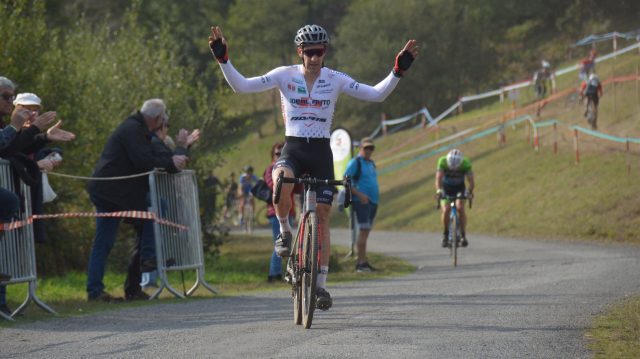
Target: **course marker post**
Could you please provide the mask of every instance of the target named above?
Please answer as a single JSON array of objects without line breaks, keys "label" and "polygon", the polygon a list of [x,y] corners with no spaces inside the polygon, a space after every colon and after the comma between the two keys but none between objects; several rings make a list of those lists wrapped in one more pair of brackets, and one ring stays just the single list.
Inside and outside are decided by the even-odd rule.
[{"label": "course marker post", "polygon": [[557,136],[557,123],[554,123],[553,126],[553,150],[554,154],[557,154],[558,149]]},{"label": "course marker post", "polygon": [[574,129],[574,140],[575,158],[575,163],[578,164],[579,164],[580,160],[579,152],[578,135],[578,130],[576,129]]}]

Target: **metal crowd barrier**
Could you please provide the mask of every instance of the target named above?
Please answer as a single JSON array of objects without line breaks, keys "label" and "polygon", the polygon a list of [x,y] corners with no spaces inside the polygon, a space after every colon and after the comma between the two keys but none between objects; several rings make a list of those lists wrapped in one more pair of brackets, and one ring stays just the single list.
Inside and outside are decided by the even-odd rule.
[{"label": "metal crowd barrier", "polygon": [[7,189],[18,195],[21,201],[21,211],[17,221],[28,221],[26,225],[19,227],[15,229],[0,231],[0,273],[11,274],[11,279],[7,282],[2,282],[2,286],[20,283],[28,283],[28,294],[24,302],[9,316],[0,313],[0,317],[10,320],[25,309],[32,300],[43,309],[53,314],[58,314],[42,301],[36,295],[37,279],[33,225],[29,220],[32,213],[31,204],[30,188],[20,179],[19,186],[20,192],[16,191],[12,169],[8,161],[0,159],[0,187]]},{"label": "metal crowd barrier", "polygon": [[[218,291],[207,283],[204,277],[205,273],[203,247],[201,232],[197,182],[194,170],[186,170],[175,174],[169,174],[159,171],[149,175],[151,210],[157,217],[171,223],[154,221],[154,230],[158,275],[162,282],[157,290],[151,295],[151,299],[157,298],[165,287],[177,297],[184,298],[184,295],[170,285],[167,275],[169,271],[195,270],[197,275],[195,284],[185,293],[189,297],[201,284],[215,295]],[[187,228],[178,228],[170,223],[181,225]]]}]

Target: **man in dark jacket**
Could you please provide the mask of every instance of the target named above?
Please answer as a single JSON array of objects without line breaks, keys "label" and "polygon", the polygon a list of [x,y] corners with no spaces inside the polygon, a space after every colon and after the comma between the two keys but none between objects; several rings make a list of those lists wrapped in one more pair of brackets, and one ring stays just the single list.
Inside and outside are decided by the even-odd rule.
[{"label": "man in dark jacket", "polygon": [[[175,155],[171,157],[162,157],[154,156],[151,145],[151,133],[160,127],[166,111],[166,106],[161,99],[151,99],[144,102],[141,110],[124,120],[112,134],[107,142],[95,168],[93,177],[114,177],[129,176],[147,172],[155,168],[161,168],[169,172],[176,172],[186,167],[187,157],[183,155]],[[127,210],[147,210],[146,196],[149,191],[148,176],[139,176],[134,178],[115,180],[95,180],[90,182],[88,189],[91,200],[99,213]],[[88,300],[114,301],[116,299],[104,291],[103,279],[107,257],[114,243],[121,218],[96,218],[96,233],[89,262],[87,286]],[[144,294],[135,278],[130,278],[131,270],[135,269],[139,273],[139,247],[142,230],[142,221],[134,221],[137,234],[137,242],[129,266],[130,272],[125,283],[125,298],[132,300],[142,298]]]}]

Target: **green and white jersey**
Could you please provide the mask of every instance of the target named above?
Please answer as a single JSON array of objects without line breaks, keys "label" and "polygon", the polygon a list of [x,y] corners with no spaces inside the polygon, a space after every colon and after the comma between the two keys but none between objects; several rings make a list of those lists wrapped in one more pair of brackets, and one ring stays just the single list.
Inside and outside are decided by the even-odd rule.
[{"label": "green and white jersey", "polygon": [[441,171],[444,172],[444,176],[443,183],[446,186],[459,186],[464,185],[465,177],[466,176],[472,175],[472,167],[471,163],[467,158],[463,158],[462,163],[459,168],[455,170],[449,169],[447,162],[447,156],[443,156],[438,159],[437,165],[437,171]]}]

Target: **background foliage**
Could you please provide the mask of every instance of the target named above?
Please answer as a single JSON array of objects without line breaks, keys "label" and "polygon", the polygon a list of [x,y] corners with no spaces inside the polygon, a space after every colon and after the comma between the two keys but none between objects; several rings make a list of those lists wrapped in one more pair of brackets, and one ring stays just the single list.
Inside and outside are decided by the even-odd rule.
[{"label": "background foliage", "polygon": [[[173,127],[200,128],[204,131],[202,140],[193,151],[191,164],[203,178],[224,161],[225,151],[249,131],[259,133],[265,120],[281,126],[278,94],[235,95],[231,92],[211,58],[206,44],[210,25],[221,25],[230,43],[230,57],[241,73],[247,76],[260,75],[277,66],[297,62],[292,39],[296,29],[306,23],[320,23],[330,32],[333,44],[326,59],[326,65],[348,73],[361,82],[375,84],[390,71],[395,55],[410,37],[419,40],[422,48],[420,57],[389,99],[381,104],[369,104],[342,98],[336,117],[341,125],[348,125],[358,137],[370,131],[382,110],[392,116],[405,114],[427,105],[434,114],[447,107],[459,97],[529,77],[544,57],[554,64],[584,56],[587,49],[572,49],[567,45],[588,34],[611,30],[627,31],[635,28],[640,11],[640,1],[597,2],[593,0],[488,1],[456,0],[210,0],[157,1],[139,0],[96,1],[92,0],[0,0],[0,75],[13,79],[19,86],[19,92],[35,92],[43,99],[45,109],[57,111],[65,127],[79,135],[74,142],[63,146],[65,161],[59,171],[79,175],[90,175],[105,142],[112,130],[147,98],[160,97],[168,101]],[[48,221],[49,242],[38,247],[40,272],[50,274],[85,268],[94,228],[86,220]],[[60,198],[47,208],[47,212],[84,211],[92,209],[85,192],[83,182],[51,178]],[[122,241],[115,251],[124,251],[127,244]],[[112,255],[113,261],[127,256]],[[200,202],[210,204],[209,196]]]}]

